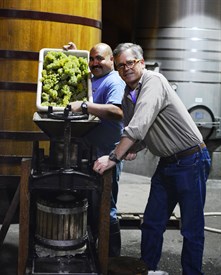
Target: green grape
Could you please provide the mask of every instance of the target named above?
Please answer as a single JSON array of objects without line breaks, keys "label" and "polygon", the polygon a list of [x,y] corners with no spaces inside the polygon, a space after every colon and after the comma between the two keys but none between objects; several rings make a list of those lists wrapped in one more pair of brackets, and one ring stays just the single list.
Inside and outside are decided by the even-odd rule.
[{"label": "green grape", "polygon": [[69,85],[76,86],[77,82],[77,77],[74,75],[73,75],[69,78],[68,83]]},{"label": "green grape", "polygon": [[81,82],[77,84],[77,90],[80,92],[82,92],[84,88],[83,86],[83,82],[82,84]]},{"label": "green grape", "polygon": [[43,67],[41,80],[42,82],[42,93],[41,97],[42,101],[42,106],[56,106],[65,107],[70,101],[81,100],[87,97],[88,92],[87,83],[87,79],[89,72],[87,59],[83,57],[77,57],[73,55],[67,55],[63,52],[49,51],[44,58]]},{"label": "green grape", "polygon": [[49,97],[53,99],[54,101],[57,97],[58,93],[56,90],[50,89],[49,92]]},{"label": "green grape", "polygon": [[44,92],[42,94],[42,99],[43,97],[44,101],[49,101],[49,94],[48,94]]}]

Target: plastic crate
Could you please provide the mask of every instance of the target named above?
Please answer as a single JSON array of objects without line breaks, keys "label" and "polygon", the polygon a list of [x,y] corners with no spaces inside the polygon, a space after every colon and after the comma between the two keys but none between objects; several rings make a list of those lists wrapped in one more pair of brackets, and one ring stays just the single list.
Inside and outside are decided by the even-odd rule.
[{"label": "plastic crate", "polygon": [[[48,106],[42,106],[42,84],[41,77],[42,79],[42,74],[44,59],[48,52],[52,51],[57,52],[63,52],[67,55],[73,55],[77,57],[83,57],[87,59],[89,62],[89,51],[83,50],[72,50],[66,51],[61,49],[49,48],[44,48],[40,50],[39,55],[38,75],[37,89],[36,106],[38,111],[41,112],[47,112],[48,108]],[[87,98],[88,96],[88,101],[93,102],[92,94],[91,81],[90,75],[89,73],[87,83],[88,89],[88,93]],[[53,111],[63,111],[65,107],[53,106]]]}]

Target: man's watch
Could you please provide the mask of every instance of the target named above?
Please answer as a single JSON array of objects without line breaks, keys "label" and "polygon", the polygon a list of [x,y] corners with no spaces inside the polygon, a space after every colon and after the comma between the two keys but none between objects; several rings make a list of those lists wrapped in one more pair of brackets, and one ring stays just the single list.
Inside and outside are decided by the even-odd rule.
[{"label": "man's watch", "polygon": [[110,160],[116,162],[114,163],[118,163],[122,160],[117,159],[117,157],[115,153],[113,152],[115,151],[111,151],[110,155],[109,153],[109,158]]},{"label": "man's watch", "polygon": [[86,102],[82,102],[81,107],[82,113],[84,114],[88,114],[88,106]]}]

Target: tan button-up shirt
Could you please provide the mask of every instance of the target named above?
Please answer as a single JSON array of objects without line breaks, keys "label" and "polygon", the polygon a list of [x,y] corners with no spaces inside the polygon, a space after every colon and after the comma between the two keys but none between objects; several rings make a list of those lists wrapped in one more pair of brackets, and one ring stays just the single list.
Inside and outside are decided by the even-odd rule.
[{"label": "tan button-up shirt", "polygon": [[[147,147],[152,154],[162,157],[166,157],[183,150],[187,149],[200,143],[203,141],[201,134],[186,108],[176,93],[162,74],[144,69],[144,73],[139,83],[140,87],[137,92],[137,102],[134,104],[129,93],[130,91],[128,85],[125,89],[124,97],[122,103],[122,107],[124,111],[124,120],[125,126],[123,136],[127,136],[140,142],[141,142],[143,147]],[[142,148],[138,146],[138,150]]]}]

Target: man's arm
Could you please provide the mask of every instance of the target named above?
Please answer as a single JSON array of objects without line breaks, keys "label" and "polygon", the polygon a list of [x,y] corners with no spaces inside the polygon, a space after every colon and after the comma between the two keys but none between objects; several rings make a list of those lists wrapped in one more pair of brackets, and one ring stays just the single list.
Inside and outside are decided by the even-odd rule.
[{"label": "man's arm", "polygon": [[[136,154],[130,153],[129,153],[127,157],[127,153],[132,146],[135,142],[136,141],[128,137],[122,137],[118,145],[116,147],[114,151],[115,154],[117,159],[120,160],[124,158],[130,160],[134,159],[136,156]],[[103,172],[115,166],[116,164],[116,162],[110,160],[109,157],[110,156],[102,156],[95,161],[93,168],[93,170],[100,174],[101,174],[105,173]],[[129,159],[128,157],[129,155]]]},{"label": "man's arm", "polygon": [[[86,101],[88,113],[89,113],[97,117],[105,119],[117,120],[121,120],[123,117],[123,113],[122,109],[118,106],[113,104],[99,104]],[[73,112],[80,112],[81,110],[81,104],[84,102],[82,101],[76,101],[70,103],[72,111]]]}]

